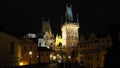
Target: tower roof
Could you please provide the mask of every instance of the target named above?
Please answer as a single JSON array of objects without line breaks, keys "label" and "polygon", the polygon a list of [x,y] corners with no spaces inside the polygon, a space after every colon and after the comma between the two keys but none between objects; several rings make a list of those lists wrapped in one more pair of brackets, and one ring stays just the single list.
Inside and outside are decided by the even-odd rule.
[{"label": "tower roof", "polygon": [[66,4],[66,8],[65,15],[65,20],[69,22],[69,21],[72,22],[73,20],[73,16],[72,7],[71,3],[70,5]]},{"label": "tower roof", "polygon": [[[65,22],[71,22],[72,23],[74,22],[74,23],[78,23],[79,24],[79,18],[78,18],[79,17],[79,14],[77,12],[76,19],[74,18],[74,15],[73,15],[74,14],[72,9],[72,4],[69,3],[70,4],[66,3],[66,10],[65,10]],[[75,20],[74,19],[75,19]]]}]

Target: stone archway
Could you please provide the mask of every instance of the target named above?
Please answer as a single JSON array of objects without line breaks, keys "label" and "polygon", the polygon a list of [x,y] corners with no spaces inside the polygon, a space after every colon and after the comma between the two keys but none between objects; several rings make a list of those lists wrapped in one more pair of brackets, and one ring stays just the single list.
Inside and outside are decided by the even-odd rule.
[{"label": "stone archway", "polygon": [[59,50],[55,51],[55,50],[51,52],[50,55],[50,62],[58,62],[60,59],[61,62],[65,62],[66,60],[67,55],[66,54],[63,50]]},{"label": "stone archway", "polygon": [[67,58],[67,55],[64,51],[60,50],[55,52],[56,56],[56,60],[58,61],[61,60],[61,62],[65,62]]}]

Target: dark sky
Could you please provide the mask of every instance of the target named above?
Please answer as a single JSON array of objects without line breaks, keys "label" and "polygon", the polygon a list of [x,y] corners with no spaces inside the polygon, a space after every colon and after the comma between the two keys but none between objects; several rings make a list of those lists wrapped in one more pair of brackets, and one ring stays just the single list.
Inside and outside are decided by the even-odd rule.
[{"label": "dark sky", "polygon": [[37,33],[40,32],[41,28],[41,18],[47,17],[50,18],[51,22],[52,31],[55,33],[59,33],[60,31],[61,22],[60,20],[63,15],[64,17],[65,7],[65,2],[71,2],[71,3],[73,7],[73,14],[79,13],[80,26],[80,30],[79,30],[81,34],[87,34],[91,32],[103,33],[103,34],[107,32],[107,28],[110,22],[111,17],[114,17],[118,24],[120,16],[119,18],[120,13],[119,8],[119,3],[117,1],[113,0],[114,1],[95,0],[61,0],[38,0],[40,1],[32,0],[18,0],[14,1],[9,0],[8,3],[8,12],[4,15],[3,13],[3,17],[7,17],[8,21],[9,22],[5,21],[2,23],[0,23],[1,24],[5,26],[11,31],[14,32],[19,35],[20,34],[28,33],[29,32],[33,32]]}]

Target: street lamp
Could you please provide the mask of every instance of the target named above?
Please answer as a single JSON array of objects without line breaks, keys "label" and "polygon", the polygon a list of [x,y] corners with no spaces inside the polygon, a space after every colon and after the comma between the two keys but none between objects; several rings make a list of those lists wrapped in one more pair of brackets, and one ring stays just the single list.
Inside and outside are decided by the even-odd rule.
[{"label": "street lamp", "polygon": [[29,63],[30,65],[31,63],[32,55],[32,51],[29,51],[30,58]]},{"label": "street lamp", "polygon": [[71,59],[71,56],[68,56],[69,59]]},{"label": "street lamp", "polygon": [[29,51],[29,55],[32,55],[32,51]]}]

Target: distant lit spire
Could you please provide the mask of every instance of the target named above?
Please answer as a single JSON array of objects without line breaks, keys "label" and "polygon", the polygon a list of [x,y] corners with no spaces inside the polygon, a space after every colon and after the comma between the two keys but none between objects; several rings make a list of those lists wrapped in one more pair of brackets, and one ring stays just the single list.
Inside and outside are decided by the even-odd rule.
[{"label": "distant lit spire", "polygon": [[46,21],[43,17],[42,19],[42,31],[41,31],[44,35],[47,31],[50,35],[51,37],[52,35],[52,33],[50,23],[50,21],[47,17]]}]

